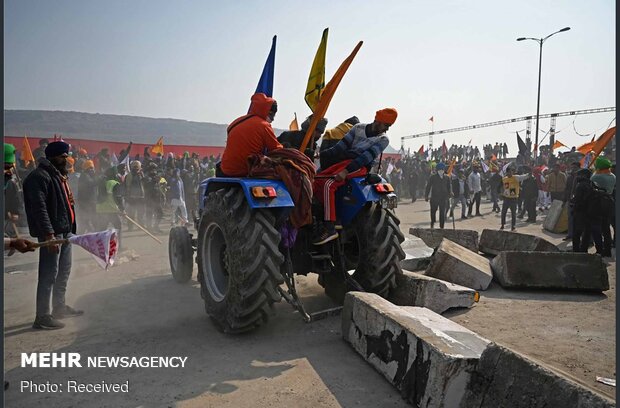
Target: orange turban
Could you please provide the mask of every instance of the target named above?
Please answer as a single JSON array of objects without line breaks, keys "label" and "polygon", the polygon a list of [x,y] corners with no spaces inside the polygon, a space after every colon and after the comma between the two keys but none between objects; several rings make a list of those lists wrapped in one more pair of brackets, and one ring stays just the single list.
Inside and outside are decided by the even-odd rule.
[{"label": "orange turban", "polygon": [[87,154],[87,153],[86,149],[82,148],[80,148],[78,152],[81,156],[82,155],[86,156]]},{"label": "orange turban", "polygon": [[376,112],[375,119],[376,122],[379,122],[391,125],[396,121],[397,115],[397,111],[393,108],[385,108]]},{"label": "orange turban", "polygon": [[87,160],[82,164],[82,168],[83,170],[94,169],[94,162],[91,160]]},{"label": "orange turban", "polygon": [[66,158],[67,162],[72,166],[74,165],[75,161],[76,160],[72,157],[70,156]]}]

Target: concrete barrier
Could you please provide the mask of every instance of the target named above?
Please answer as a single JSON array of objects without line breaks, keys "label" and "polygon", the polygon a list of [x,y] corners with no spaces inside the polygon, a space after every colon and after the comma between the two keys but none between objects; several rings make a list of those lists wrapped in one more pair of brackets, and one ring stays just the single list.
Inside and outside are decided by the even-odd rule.
[{"label": "concrete barrier", "polygon": [[404,271],[404,274],[396,274],[396,287],[390,294],[389,300],[393,303],[400,306],[413,306],[424,307],[440,314],[449,309],[458,307],[467,308],[471,307],[479,300],[479,295],[476,290],[413,272]]},{"label": "concrete barrier", "polygon": [[511,288],[558,289],[592,291],[604,291],[609,289],[609,285],[607,269],[601,257],[595,254],[564,252],[528,252],[506,251],[496,256],[491,262],[494,278],[502,287]]},{"label": "concrete barrier", "polygon": [[421,239],[417,239],[405,238],[405,241],[401,245],[401,247],[405,253],[406,257],[400,263],[402,270],[415,271],[424,270],[429,264],[434,251],[433,249],[428,247]]},{"label": "concrete barrier", "polygon": [[464,398],[460,407],[494,408],[501,407],[528,408],[558,407],[567,408],[609,408],[617,406],[614,401],[577,383],[566,376],[557,372],[505,347],[494,344],[490,344],[482,354],[475,371],[472,375]]},{"label": "concrete barrier", "polygon": [[556,233],[563,233],[568,231],[568,206],[563,206],[563,202],[560,200],[554,200],[551,205],[547,215],[543,223],[543,228],[548,231]]},{"label": "concrete barrier", "polygon": [[425,270],[425,275],[443,280],[477,290],[486,290],[492,281],[493,276],[489,260],[478,254],[448,239],[444,239],[438,247],[432,258],[429,267]]},{"label": "concrete barrier", "polygon": [[484,229],[480,235],[479,246],[479,251],[491,255],[497,255],[503,251],[532,251],[555,252],[559,252],[558,247],[542,238],[532,235],[500,230]]},{"label": "concrete barrier", "polygon": [[431,248],[436,249],[444,238],[446,238],[474,252],[478,252],[478,231],[459,229],[455,230],[449,229],[438,229],[416,228],[410,228],[409,233],[423,240],[426,245]]},{"label": "concrete barrier", "polygon": [[404,398],[415,407],[458,407],[462,403],[470,377],[489,341],[461,326],[425,308],[413,307],[399,307],[374,294],[357,292],[348,292],[345,297],[344,308],[342,314],[342,328],[343,338],[368,362],[399,390]]}]

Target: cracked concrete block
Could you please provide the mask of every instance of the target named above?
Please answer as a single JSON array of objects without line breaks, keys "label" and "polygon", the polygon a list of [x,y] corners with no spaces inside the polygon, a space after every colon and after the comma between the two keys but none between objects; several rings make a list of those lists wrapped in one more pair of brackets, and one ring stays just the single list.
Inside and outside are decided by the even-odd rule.
[{"label": "cracked concrete block", "polygon": [[410,228],[409,233],[423,240],[426,245],[431,248],[436,249],[444,238],[446,238],[474,252],[478,252],[478,232],[473,230],[458,229],[454,230],[450,229],[438,229],[416,228]]},{"label": "cracked concrete block", "polygon": [[421,239],[415,239],[405,238],[405,241],[401,245],[401,247],[405,253],[406,257],[400,263],[402,270],[415,271],[424,270],[429,264],[434,251],[433,249],[428,247]]},{"label": "cracked concrete block", "polygon": [[486,290],[490,284],[493,276],[489,260],[482,256],[448,239],[444,239],[438,247],[432,258],[429,267],[425,270],[425,275],[444,280],[453,283],[477,290]]},{"label": "cracked concrete block", "polygon": [[413,306],[424,307],[440,314],[451,308],[461,307],[470,308],[479,299],[479,295],[476,290],[417,273],[405,271],[401,274],[396,274],[396,287],[390,294],[389,300],[393,303],[400,306]]},{"label": "cracked concrete block", "polygon": [[557,246],[542,238],[532,235],[500,230],[484,229],[480,235],[479,246],[479,251],[491,255],[497,255],[503,251],[528,251],[551,252],[560,252]]},{"label": "cracked concrete block", "polygon": [[593,291],[604,291],[609,289],[609,283],[607,269],[601,257],[595,254],[564,252],[529,252],[505,251],[496,256],[491,262],[494,277],[502,287],[511,288],[555,289]]},{"label": "cracked concrete block", "polygon": [[576,408],[610,408],[616,406],[615,401],[581,385],[567,376],[541,364],[527,357],[502,346],[492,343],[483,351],[476,370],[472,375],[460,407],[465,408],[469,407],[490,408],[502,407],[523,408],[545,408],[549,407]]},{"label": "cracked concrete block", "polygon": [[486,339],[426,308],[414,307],[399,307],[372,293],[348,292],[345,298],[342,320],[342,328],[343,338],[370,364],[398,389],[403,397],[414,406],[423,407],[457,407],[461,404],[470,378],[482,353],[489,343]]},{"label": "cracked concrete block", "polygon": [[554,200],[549,208],[548,213],[546,217],[543,222],[543,228],[548,231],[556,233],[563,233],[568,231],[568,206],[564,206],[562,200]]}]

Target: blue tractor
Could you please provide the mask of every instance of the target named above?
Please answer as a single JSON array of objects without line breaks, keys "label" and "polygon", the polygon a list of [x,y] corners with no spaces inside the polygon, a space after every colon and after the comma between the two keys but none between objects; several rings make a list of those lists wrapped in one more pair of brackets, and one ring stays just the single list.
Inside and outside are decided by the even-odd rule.
[{"label": "blue tractor", "polygon": [[[296,293],[294,274],[318,273],[318,283],[324,287],[326,294],[341,303],[347,290],[361,290],[376,293],[385,298],[395,286],[395,274],[402,273],[400,262],[405,256],[400,244],[405,240],[399,228],[399,220],[393,211],[397,204],[397,198],[390,184],[376,174],[369,174],[365,177],[351,179],[336,192],[338,218],[342,224],[338,239],[320,246],[312,245],[313,224],[298,229],[293,246],[286,226],[288,216],[294,204],[283,182],[277,180],[241,178],[210,178],[203,181],[199,188],[199,214],[194,220],[197,237],[193,237],[185,227],[175,227],[170,231],[169,248],[170,265],[174,279],[180,283],[189,281],[192,275],[194,251],[198,268],[197,279],[200,283],[206,311],[222,332],[239,333],[254,329],[265,323],[273,313],[273,305],[283,298],[296,308],[307,322],[338,313],[340,307],[308,315]],[[322,206],[318,205],[313,208],[314,219],[321,219]]]}]

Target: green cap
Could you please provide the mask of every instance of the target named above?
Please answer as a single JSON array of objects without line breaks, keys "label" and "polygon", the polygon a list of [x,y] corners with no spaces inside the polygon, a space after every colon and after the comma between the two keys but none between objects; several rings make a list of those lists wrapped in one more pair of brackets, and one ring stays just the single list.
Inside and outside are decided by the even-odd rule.
[{"label": "green cap", "polygon": [[15,163],[15,153],[16,149],[12,144],[4,143],[4,162],[7,163]]},{"label": "green cap", "polygon": [[598,157],[595,161],[595,169],[598,170],[607,169],[611,167],[611,161],[608,159],[604,157]]}]

